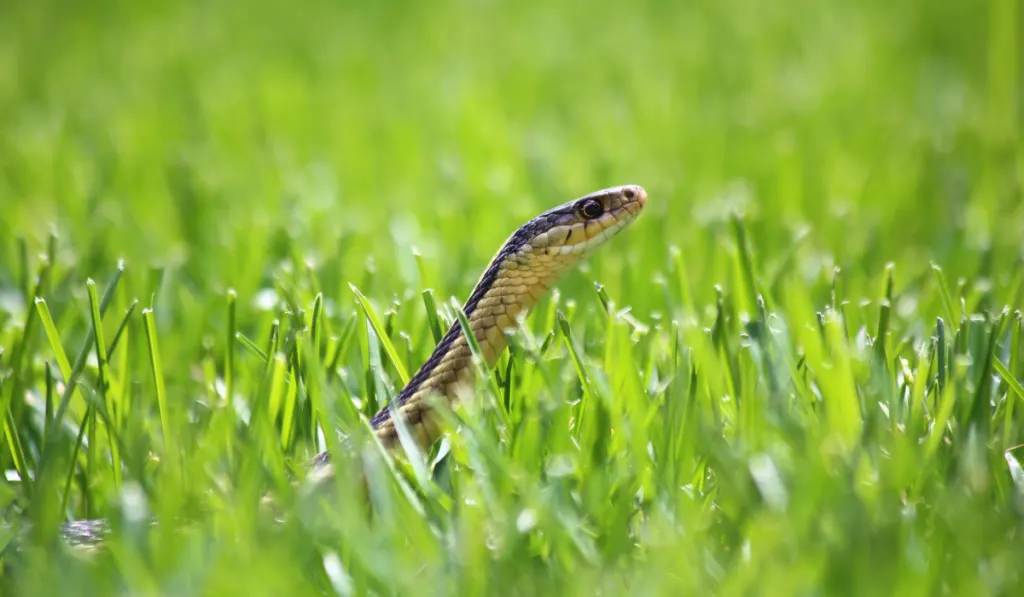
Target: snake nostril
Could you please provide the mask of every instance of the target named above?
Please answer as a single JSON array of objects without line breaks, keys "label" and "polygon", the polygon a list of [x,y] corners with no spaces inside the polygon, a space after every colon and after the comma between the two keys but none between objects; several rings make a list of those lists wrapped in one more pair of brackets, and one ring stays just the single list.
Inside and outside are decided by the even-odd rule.
[{"label": "snake nostril", "polygon": [[636,197],[636,193],[634,189],[630,188],[626,188],[623,192],[624,197],[628,200],[632,200]]}]

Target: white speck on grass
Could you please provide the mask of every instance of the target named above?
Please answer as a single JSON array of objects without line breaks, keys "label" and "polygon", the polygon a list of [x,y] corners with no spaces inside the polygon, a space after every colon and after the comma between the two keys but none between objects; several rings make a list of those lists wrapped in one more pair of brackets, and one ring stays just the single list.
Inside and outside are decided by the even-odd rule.
[{"label": "white speck on grass", "polygon": [[13,291],[4,290],[0,292],[0,311],[8,313],[12,315],[14,319],[21,319],[25,311],[26,307],[24,299],[20,293]]},{"label": "white speck on grass", "polygon": [[214,382],[213,386],[214,391],[216,395],[222,398],[227,398],[227,388],[225,380],[221,377],[217,377]]},{"label": "white speck on grass", "polygon": [[237,415],[244,423],[248,424],[249,422],[251,413],[248,405],[244,398],[240,396],[235,396],[230,398],[232,404]]},{"label": "white speck on grass", "polygon": [[1009,450],[1004,453],[1004,458],[1006,461],[1010,472],[1011,478],[1014,484],[1017,493],[1020,499],[1024,499],[1024,469],[1014,456]]},{"label": "white speck on grass", "polygon": [[524,509],[517,518],[516,525],[517,530],[521,533],[527,533],[535,527],[537,522],[537,514],[535,510],[531,509]]},{"label": "white speck on grass", "polygon": [[324,570],[330,580],[335,593],[339,595],[352,595],[354,591],[351,576],[347,573],[341,560],[337,554],[333,552],[329,552],[323,557]]},{"label": "white speck on grass", "polygon": [[576,468],[571,458],[565,455],[555,455],[547,462],[546,471],[549,476],[553,478],[558,478],[571,475],[575,472]]},{"label": "white speck on grass", "polygon": [[750,459],[749,469],[760,492],[770,507],[778,511],[784,510],[788,500],[788,495],[773,460],[767,454],[757,454]]},{"label": "white speck on grass", "polygon": [[896,302],[896,311],[899,316],[903,318],[911,318],[918,310],[919,305],[917,299],[911,296],[906,296],[899,298]]},{"label": "white speck on grass", "polygon": [[717,195],[697,202],[692,211],[692,218],[703,226],[719,222],[728,222],[733,213],[738,213],[750,215],[756,206],[750,185],[745,181],[737,181],[730,184]]},{"label": "white speck on grass", "polygon": [[279,301],[279,297],[275,290],[268,288],[258,291],[253,299],[252,303],[255,308],[264,311],[270,311],[274,310]]},{"label": "white speck on grass", "polygon": [[872,341],[868,330],[863,325],[858,331],[854,339],[854,346],[858,352],[867,351]]},{"label": "white speck on grass", "polygon": [[137,483],[131,482],[126,482],[122,488],[121,493],[121,500],[125,517],[130,521],[134,523],[140,522],[146,519],[147,515],[147,503],[145,494]]}]

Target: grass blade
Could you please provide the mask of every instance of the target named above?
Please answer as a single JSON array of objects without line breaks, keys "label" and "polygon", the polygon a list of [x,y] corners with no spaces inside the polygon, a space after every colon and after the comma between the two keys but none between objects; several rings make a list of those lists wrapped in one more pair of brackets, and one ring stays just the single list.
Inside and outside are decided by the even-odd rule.
[{"label": "grass blade", "polygon": [[258,347],[255,343],[240,332],[236,332],[236,338],[241,344],[247,348],[260,359],[264,363],[268,363],[268,357],[266,353]]},{"label": "grass blade", "polygon": [[72,373],[72,369],[61,342],[60,337],[48,308],[45,300],[41,298],[37,298],[35,302],[46,336],[49,341],[60,372],[66,383],[70,380]]},{"label": "grass blade", "polygon": [[423,291],[421,295],[424,303],[427,320],[432,336],[433,340],[435,344],[439,343],[443,337],[443,329],[438,312],[433,291],[429,289]]},{"label": "grass blade", "polygon": [[[108,392],[110,375],[99,302],[94,281],[89,278],[87,285],[93,334],[98,367],[98,390],[100,399],[105,403],[108,414],[111,418],[116,417],[118,410],[113,401],[113,396]],[[108,421],[107,427],[115,489],[121,489],[121,461],[117,441]],[[89,466],[95,466],[99,461],[98,451],[100,444],[95,433],[95,409],[91,409],[90,426],[94,434],[90,439],[89,447],[90,451]]]},{"label": "grass blade", "polygon": [[403,385],[407,384],[410,377],[406,369],[398,357],[397,351],[388,337],[379,317],[364,295],[359,290],[355,285],[350,284],[350,288],[356,296],[358,303],[367,319],[373,327],[379,341],[389,358],[391,363],[397,372]]},{"label": "grass blade", "polygon": [[164,369],[160,353],[158,333],[156,328],[155,313],[152,308],[145,308],[142,313],[152,374],[153,376],[165,451],[167,455],[167,459],[172,470],[177,471],[176,455],[177,449],[174,431],[171,421],[163,373]]},{"label": "grass blade", "polygon": [[[234,289],[229,289],[227,293],[227,307],[228,315],[227,336],[225,345],[224,368],[224,385],[225,399],[229,402],[233,400],[235,383],[235,366],[234,362],[235,350],[235,339],[239,337],[239,333],[237,329],[237,295]],[[263,354],[263,360],[266,361],[266,356]],[[251,348],[255,348],[254,344]]]}]

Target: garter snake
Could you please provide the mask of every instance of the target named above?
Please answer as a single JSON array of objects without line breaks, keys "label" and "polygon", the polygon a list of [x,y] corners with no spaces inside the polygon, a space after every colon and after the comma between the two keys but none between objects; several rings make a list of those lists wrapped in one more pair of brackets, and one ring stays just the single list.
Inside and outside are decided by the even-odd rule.
[{"label": "garter snake", "polygon": [[[564,274],[634,220],[646,205],[648,195],[641,186],[627,185],[597,191],[550,209],[529,220],[510,236],[491,260],[462,309],[488,368],[493,367],[507,345],[506,329],[515,328],[517,317],[524,317]],[[393,450],[401,444],[392,412],[398,414],[421,448],[429,447],[441,434],[440,421],[433,415],[428,398],[436,394],[453,403],[460,394],[459,387],[472,382],[474,370],[473,353],[460,323],[456,320],[421,367],[388,405],[384,406],[370,421],[373,432],[386,449]],[[75,521],[64,526],[64,537],[75,544],[94,543],[103,532],[103,521]],[[329,469],[329,453],[324,451],[311,461],[314,468]]]}]

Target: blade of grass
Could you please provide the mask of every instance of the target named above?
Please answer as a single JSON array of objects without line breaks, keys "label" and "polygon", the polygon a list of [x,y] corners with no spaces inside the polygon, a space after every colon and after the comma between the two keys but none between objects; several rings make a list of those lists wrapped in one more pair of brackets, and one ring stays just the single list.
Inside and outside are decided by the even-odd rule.
[{"label": "blade of grass", "polygon": [[949,375],[947,362],[948,350],[944,320],[940,316],[936,322],[936,330],[937,344],[936,348],[937,362],[937,380],[939,395],[943,394]]},{"label": "blade of grass", "polygon": [[[95,341],[95,351],[98,367],[98,391],[101,399],[106,405],[106,409],[111,417],[117,417],[117,410],[113,401],[113,396],[108,392],[110,375],[104,337],[103,328],[95,282],[90,278],[86,283],[89,300],[93,333]],[[117,442],[113,435],[113,429],[108,425],[109,448],[111,452],[112,467],[115,489],[121,489],[121,462]],[[95,466],[99,459],[98,451],[100,444],[97,437],[93,435],[89,442],[90,453],[89,466]],[[95,433],[95,413],[91,418],[91,426]]]},{"label": "blade of grass", "polygon": [[323,299],[322,294],[315,295],[311,316],[311,332],[312,346],[311,348],[313,357],[318,360],[321,359],[322,338],[323,320]]},{"label": "blade of grass", "polygon": [[173,427],[171,422],[163,372],[164,370],[160,352],[158,332],[156,328],[155,313],[152,308],[145,308],[142,313],[151,370],[153,376],[163,438],[166,461],[176,477],[178,468],[177,457],[179,455]]},{"label": "blade of grass", "polygon": [[[233,289],[229,289],[227,293],[227,307],[228,317],[227,334],[225,347],[224,366],[224,377],[225,399],[230,403],[233,399],[234,395],[235,377],[235,366],[234,362],[235,352],[235,338],[237,338],[239,333],[237,329],[237,292]],[[264,355],[264,362],[266,358]]]},{"label": "blade of grass", "polygon": [[238,341],[240,343],[247,348],[263,362],[268,364],[268,355],[262,350],[251,340],[242,333],[240,332],[236,332],[235,337]]},{"label": "blade of grass", "polygon": [[45,300],[41,298],[36,298],[35,303],[46,336],[49,341],[61,374],[66,383],[71,377],[72,373],[72,369],[61,342],[59,333],[53,320]]},{"label": "blade of grass", "polygon": [[431,331],[432,337],[435,344],[439,343],[443,337],[443,328],[439,316],[433,291],[430,289],[426,289],[421,294],[425,308],[428,324]]},{"label": "blade of grass", "polygon": [[89,421],[93,419],[91,416],[93,408],[91,404],[87,407],[86,414],[79,426],[79,428],[72,451],[70,462],[71,463],[65,476],[65,480],[61,496],[61,512],[67,512],[70,501],[71,492],[74,476],[76,469],[76,462],[82,446]]},{"label": "blade of grass", "polygon": [[[285,384],[285,380],[288,364],[287,358],[279,353],[272,361],[270,382],[267,403],[268,420],[272,423],[276,421],[284,399]],[[284,439],[284,431],[282,428],[282,435],[281,440],[283,445]]]},{"label": "blade of grass", "polygon": [[19,235],[17,241],[18,250],[19,276],[19,282],[18,287],[22,292],[26,303],[28,303],[33,299],[30,278],[30,267],[27,241],[23,235]]},{"label": "blade of grass", "polygon": [[893,296],[894,276],[895,265],[891,263],[886,266],[886,282],[883,299],[880,304],[879,313],[879,321],[876,329],[875,348],[877,357],[888,369],[888,353],[886,346],[888,340]]},{"label": "blade of grass", "polygon": [[730,217],[731,228],[735,244],[738,263],[743,290],[741,297],[741,310],[746,313],[754,313],[756,309],[756,300],[758,295],[762,293],[758,290],[755,278],[753,260],[747,238],[745,223],[741,215],[734,212]]},{"label": "blade of grass", "polygon": [[1024,400],[1024,387],[1001,361],[1000,359],[994,357],[992,360],[992,366],[1018,397]]},{"label": "blade of grass", "polygon": [[127,327],[138,304],[138,300],[134,299],[130,304],[113,337],[107,350],[108,357],[114,353],[123,334]]},{"label": "blade of grass", "polygon": [[365,316],[372,326],[381,344],[398,374],[403,385],[407,384],[409,380],[409,375],[406,369],[398,357],[398,354],[386,333],[385,328],[375,310],[366,298],[355,285],[349,284],[350,288],[355,295],[360,306]]},{"label": "blade of grass", "polygon": [[939,290],[943,305],[946,311],[946,316],[950,322],[955,322],[958,318],[956,315],[957,309],[947,286],[944,274],[941,267],[932,262],[931,268],[935,278]]}]

